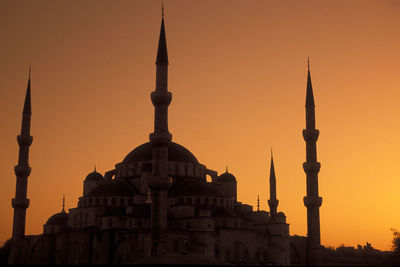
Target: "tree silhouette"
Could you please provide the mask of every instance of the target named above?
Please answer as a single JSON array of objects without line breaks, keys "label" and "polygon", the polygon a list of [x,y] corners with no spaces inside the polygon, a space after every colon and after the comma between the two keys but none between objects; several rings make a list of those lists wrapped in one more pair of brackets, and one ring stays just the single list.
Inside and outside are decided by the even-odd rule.
[{"label": "tree silhouette", "polygon": [[393,232],[392,249],[395,254],[400,257],[400,232],[397,230],[393,228],[391,228],[392,233]]}]

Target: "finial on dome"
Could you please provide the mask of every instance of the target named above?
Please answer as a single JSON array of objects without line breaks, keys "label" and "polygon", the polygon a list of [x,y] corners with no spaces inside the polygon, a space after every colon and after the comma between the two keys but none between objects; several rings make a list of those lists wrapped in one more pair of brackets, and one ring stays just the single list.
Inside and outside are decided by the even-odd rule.
[{"label": "finial on dome", "polygon": [[96,165],[94,165],[94,172],[96,172]]},{"label": "finial on dome", "polygon": [[308,57],[307,60],[307,65],[309,71],[310,69],[310,57]]},{"label": "finial on dome", "polygon": [[228,165],[226,165],[226,172],[228,172]]},{"label": "finial on dome", "polygon": [[260,203],[259,199],[259,195],[257,195],[257,211],[259,211]]},{"label": "finial on dome", "polygon": [[62,208],[62,212],[65,212],[65,195],[63,194]]}]

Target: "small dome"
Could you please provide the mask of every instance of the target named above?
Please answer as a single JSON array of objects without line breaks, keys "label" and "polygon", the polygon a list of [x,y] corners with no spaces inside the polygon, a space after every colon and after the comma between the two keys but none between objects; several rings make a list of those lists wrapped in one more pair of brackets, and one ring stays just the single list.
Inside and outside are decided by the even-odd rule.
[{"label": "small dome", "polygon": [[282,212],[278,212],[276,216],[279,217],[286,217],[284,213]]},{"label": "small dome", "polygon": [[[169,161],[185,162],[194,163],[199,163],[195,156],[186,148],[176,143],[171,142],[168,147],[168,157]],[[153,152],[152,145],[149,141],[137,147],[128,154],[123,161],[124,163],[130,162],[134,163],[135,162],[147,161],[151,161]]]},{"label": "small dome", "polygon": [[101,181],[103,180],[103,176],[95,170],[93,172],[89,173],[86,177],[85,181]]},{"label": "small dome", "polygon": [[235,176],[230,173],[227,171],[219,176],[218,177],[217,181],[220,182],[237,182]]},{"label": "small dome", "polygon": [[109,181],[101,183],[92,190],[88,195],[88,196],[97,195],[107,196],[108,195],[131,196],[135,194],[134,189],[128,186],[128,185],[121,181],[115,180],[111,180],[113,181]]},{"label": "small dome", "polygon": [[69,217],[69,214],[64,211],[61,211],[63,212],[57,213],[53,215],[47,220],[46,225],[66,225]]}]

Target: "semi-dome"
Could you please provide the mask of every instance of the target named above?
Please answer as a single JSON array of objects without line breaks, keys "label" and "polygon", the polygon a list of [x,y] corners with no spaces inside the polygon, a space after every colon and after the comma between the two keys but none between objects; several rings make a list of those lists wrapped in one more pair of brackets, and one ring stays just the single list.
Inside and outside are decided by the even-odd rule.
[{"label": "semi-dome", "polygon": [[[169,161],[185,162],[194,163],[199,163],[195,156],[186,148],[176,143],[171,142],[168,147],[168,157]],[[153,152],[151,143],[147,142],[137,147],[128,154],[123,161],[125,163],[132,162],[151,161]]]},{"label": "semi-dome", "polygon": [[170,194],[173,195],[182,195],[189,196],[193,195],[216,196],[220,196],[222,195],[220,191],[209,183],[206,182],[198,179],[186,178],[179,182],[172,188],[171,189]]},{"label": "semi-dome", "polygon": [[69,217],[69,214],[64,211],[57,213],[53,215],[47,220],[46,225],[66,225]]},{"label": "semi-dome", "polygon": [[114,195],[127,196],[131,196],[135,193],[133,189],[123,182],[121,181],[115,180],[111,180],[113,181],[109,181],[101,183],[92,190],[88,195],[89,196],[101,196]]},{"label": "semi-dome", "polygon": [[236,182],[236,180],[235,176],[230,173],[227,170],[226,172],[222,174],[219,176],[218,177],[217,181],[220,182]]},{"label": "semi-dome", "polygon": [[90,173],[86,176],[85,181],[99,181],[103,180],[103,176],[95,170],[94,171]]}]

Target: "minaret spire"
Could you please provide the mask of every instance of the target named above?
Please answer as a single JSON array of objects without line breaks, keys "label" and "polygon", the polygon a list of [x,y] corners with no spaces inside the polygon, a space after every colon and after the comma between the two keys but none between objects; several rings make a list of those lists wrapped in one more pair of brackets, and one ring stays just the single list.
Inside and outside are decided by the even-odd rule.
[{"label": "minaret spire", "polygon": [[257,211],[259,211],[260,206],[260,202],[259,195],[257,195]]},{"label": "minaret spire", "polygon": [[16,185],[15,198],[12,199],[12,207],[14,208],[13,229],[12,235],[13,241],[24,237],[25,233],[26,210],[29,206],[29,200],[27,197],[27,187],[28,177],[31,171],[31,167],[29,167],[29,148],[34,138],[30,135],[31,115],[31,72],[29,68],[29,75],[27,88],[22,115],[21,134],[16,137],[19,145],[19,150],[18,165],[14,169],[16,176]]},{"label": "minaret spire", "polygon": [[165,249],[167,222],[168,196],[167,194],[169,186],[168,169],[168,148],[173,136],[169,133],[168,126],[168,107],[172,99],[172,94],[168,90],[168,58],[164,18],[164,8],[162,3],[162,16],[156,62],[156,88],[151,94],[151,100],[154,106],[154,132],[150,134],[149,138],[153,148],[152,163],[152,176],[149,185],[151,196],[151,232],[152,242],[151,251],[152,255],[162,254]]},{"label": "minaret spire", "polygon": [[62,212],[65,212],[65,196],[63,193],[62,207]]},{"label": "minaret spire", "polygon": [[274,220],[277,213],[277,207],[279,203],[279,202],[276,197],[276,180],[274,166],[272,151],[272,147],[271,150],[271,154],[270,173],[269,181],[270,185],[270,198],[268,201],[268,202],[270,209],[270,215],[272,220]]},{"label": "minaret spire", "polygon": [[319,195],[318,190],[318,175],[320,168],[320,164],[317,159],[316,143],[320,132],[315,127],[315,106],[310,72],[309,61],[308,59],[307,91],[306,96],[306,129],[303,130],[303,136],[306,143],[306,162],[303,163],[303,168],[306,174],[306,187],[307,195],[304,199],[304,204],[307,208],[307,246],[306,265],[321,265],[321,253],[320,230],[319,208],[322,203],[322,199]]},{"label": "minaret spire", "polygon": [[307,67],[308,65],[307,85],[306,100],[306,107],[315,107],[313,92],[312,84],[311,80],[310,67],[310,62],[308,57],[308,62]]}]

